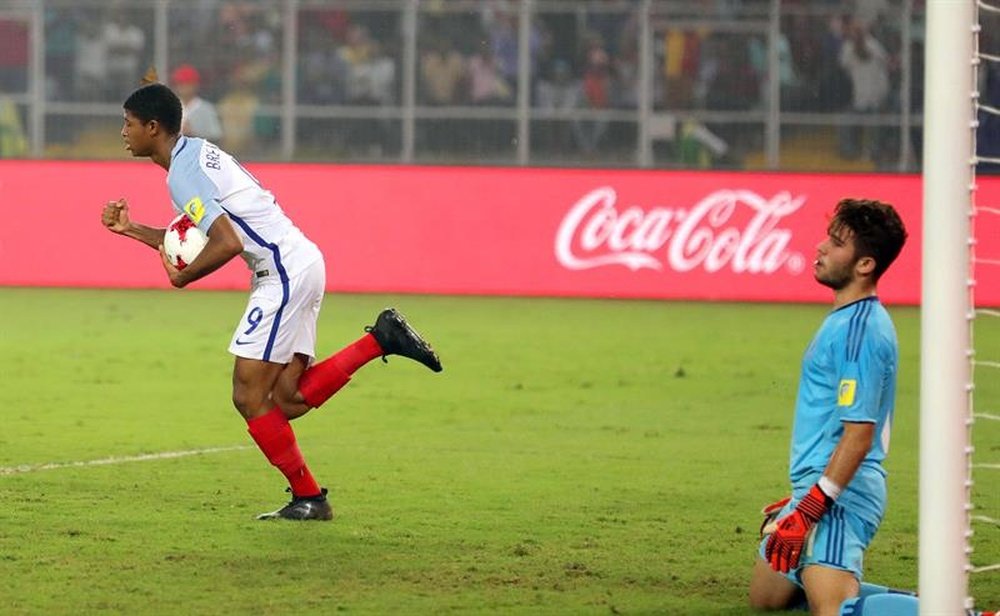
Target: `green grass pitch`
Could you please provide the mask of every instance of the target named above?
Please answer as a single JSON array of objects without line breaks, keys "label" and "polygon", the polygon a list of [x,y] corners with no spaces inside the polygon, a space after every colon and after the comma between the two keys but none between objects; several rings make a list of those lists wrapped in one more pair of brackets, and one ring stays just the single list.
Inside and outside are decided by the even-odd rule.
[{"label": "green grass pitch", "polygon": [[[157,614],[345,612],[349,613],[744,614],[761,505],[784,495],[792,408],[801,354],[828,307],[622,301],[330,295],[321,315],[319,353],[326,356],[357,337],[384,305],[396,305],[435,346],[446,368],[439,376],[401,358],[369,364],[332,401],[295,423],[301,446],[317,478],[330,489],[337,517],[331,524],[258,522],[252,516],[284,503],[284,480],[254,448],[229,400],[231,358],[224,350],[245,302],[244,293],[0,289],[0,409],[0,614]],[[886,520],[866,559],[867,579],[900,587],[916,586],[919,312],[912,308],[893,308],[902,346],[899,391],[890,458],[890,503]],[[1000,519],[1000,469],[975,469],[977,513]],[[1000,563],[1000,527],[976,523],[974,564]],[[976,424],[976,462],[1000,464],[1000,422]],[[92,466],[65,465],[117,457],[243,445],[247,448],[184,457]],[[1000,382],[995,371],[978,374],[977,400],[982,411],[1000,414]],[[981,358],[1000,360],[1000,319],[983,319],[976,328]],[[972,592],[984,603],[1000,603],[1000,571],[972,576]]]}]

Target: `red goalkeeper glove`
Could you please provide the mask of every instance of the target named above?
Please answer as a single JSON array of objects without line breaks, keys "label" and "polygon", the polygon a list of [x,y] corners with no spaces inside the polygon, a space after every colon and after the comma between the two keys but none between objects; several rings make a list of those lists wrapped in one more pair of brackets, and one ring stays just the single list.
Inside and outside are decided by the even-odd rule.
[{"label": "red goalkeeper glove", "polygon": [[773,533],[776,528],[776,523],[779,514],[786,504],[791,500],[791,496],[787,496],[764,507],[761,512],[764,517],[760,527],[760,537],[762,538],[766,535]]},{"label": "red goalkeeper glove", "polygon": [[815,484],[790,514],[777,521],[777,528],[770,536],[765,548],[765,556],[773,570],[784,573],[798,566],[802,550],[811,529],[817,523],[834,501]]}]

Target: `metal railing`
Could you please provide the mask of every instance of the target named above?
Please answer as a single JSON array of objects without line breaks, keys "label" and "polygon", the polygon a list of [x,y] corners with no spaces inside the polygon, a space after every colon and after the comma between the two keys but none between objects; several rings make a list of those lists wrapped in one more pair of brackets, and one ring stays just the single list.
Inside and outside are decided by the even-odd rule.
[{"label": "metal railing", "polygon": [[[258,61],[268,85],[256,84],[251,122],[269,128],[256,130],[250,146],[229,148],[246,159],[478,164],[735,168],[914,171],[919,165],[913,143],[923,125],[918,108],[922,75],[917,48],[923,15],[907,0],[895,3],[877,24],[893,65],[893,91],[882,108],[868,112],[852,111],[849,105],[828,105],[818,76],[804,68],[815,49],[799,42],[832,38],[829,22],[841,18],[835,10],[798,5],[786,7],[778,0],[734,0],[707,5],[703,2],[552,0],[262,0],[240,4],[199,0],[8,0],[0,9],[0,19],[25,24],[29,49],[22,89],[0,87],[0,97],[19,109],[31,156],[103,157],[112,155],[99,138],[81,138],[92,125],[97,133],[120,116],[125,90],[97,99],[84,97],[67,82],[81,80],[81,41],[93,41],[81,29],[116,20],[143,40],[126,56],[141,66],[153,64],[164,81],[179,62],[202,63],[216,78],[202,90],[220,106],[239,84],[238,70]],[[491,45],[516,62],[503,101],[477,102],[466,96],[434,105],[424,95],[423,57],[437,40],[448,37],[466,65]],[[350,27],[364,23],[375,48],[381,47],[393,78],[385,100],[320,99],[311,92],[335,89],[304,70],[307,60],[336,58],[349,45]],[[586,102],[591,60],[614,77],[603,85],[606,96],[632,95],[628,103],[540,106],[538,84],[551,82],[554,63],[569,62],[580,98]],[[862,130],[881,152],[843,152]],[[796,104],[786,87],[807,93],[811,103]],[[725,81],[744,83],[743,92],[726,92]],[[836,70],[836,61],[825,48],[824,69]],[[782,82],[788,70],[797,72],[795,85]],[[583,146],[591,134],[597,147]]]}]

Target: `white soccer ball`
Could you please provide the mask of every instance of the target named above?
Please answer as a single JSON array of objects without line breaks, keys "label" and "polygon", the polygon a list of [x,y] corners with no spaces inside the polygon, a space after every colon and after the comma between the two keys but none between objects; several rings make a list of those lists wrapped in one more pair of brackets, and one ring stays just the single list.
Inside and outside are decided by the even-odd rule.
[{"label": "white soccer ball", "polygon": [[183,269],[194,260],[208,242],[208,236],[196,226],[185,214],[181,214],[172,220],[165,232],[163,246],[169,261],[179,269]]}]

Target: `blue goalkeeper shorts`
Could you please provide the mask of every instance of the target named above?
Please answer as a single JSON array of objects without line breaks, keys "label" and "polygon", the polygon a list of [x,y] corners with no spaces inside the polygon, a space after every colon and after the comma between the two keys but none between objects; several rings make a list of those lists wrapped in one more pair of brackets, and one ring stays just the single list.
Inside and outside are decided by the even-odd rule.
[{"label": "blue goalkeeper shorts", "polygon": [[[813,528],[798,566],[784,575],[791,581],[801,587],[802,583],[800,577],[804,566],[817,565],[851,572],[860,583],[862,576],[864,552],[874,537],[878,526],[849,511],[839,504],[834,504]],[[765,536],[759,544],[759,556],[766,561],[765,550],[769,536]],[[793,501],[786,505],[779,514],[778,519],[788,514],[797,503]]]}]

